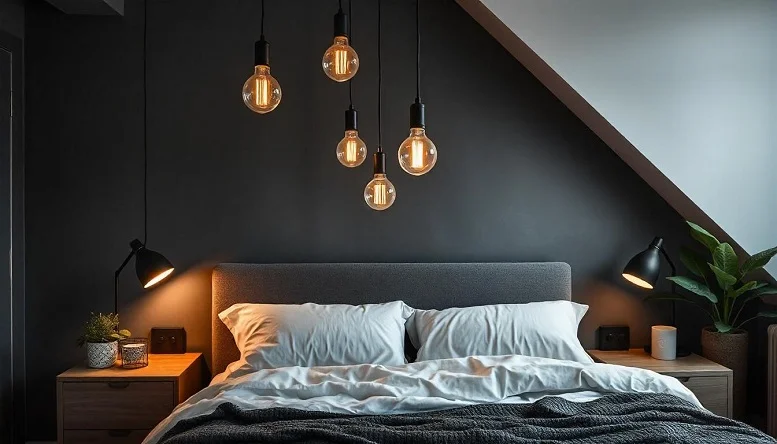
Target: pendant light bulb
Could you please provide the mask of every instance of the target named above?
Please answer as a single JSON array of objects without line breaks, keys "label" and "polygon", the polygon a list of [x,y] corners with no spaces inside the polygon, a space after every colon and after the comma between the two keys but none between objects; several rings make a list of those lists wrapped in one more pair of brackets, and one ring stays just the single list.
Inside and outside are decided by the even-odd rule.
[{"label": "pendant light bulb", "polygon": [[254,62],[255,70],[253,75],[247,79],[242,88],[242,97],[245,104],[250,110],[260,114],[265,114],[271,112],[277,107],[281,100],[282,92],[278,81],[271,75],[269,59],[270,47],[264,36],[265,1],[261,1],[260,39],[255,42],[255,58]]},{"label": "pendant light bulb", "polygon": [[435,166],[437,159],[437,150],[435,144],[427,137],[425,129],[425,106],[417,98],[415,103],[411,105],[410,114],[410,134],[401,144],[398,150],[398,160],[401,167],[405,172],[415,176],[419,176],[428,172]]},{"label": "pendant light bulb", "polygon": [[337,82],[344,82],[349,80],[355,76],[359,67],[359,59],[357,53],[348,43],[348,37],[339,36],[334,38],[334,43],[326,51],[322,60],[322,67],[326,75],[331,79]]},{"label": "pendant light bulb", "polygon": [[416,5],[416,96],[415,101],[410,108],[410,134],[400,145],[398,151],[398,160],[402,169],[409,174],[419,176],[427,173],[436,165],[438,154],[436,146],[428,137],[425,130],[425,105],[421,102],[420,61],[420,0],[417,0]]},{"label": "pendant light bulb", "polygon": [[337,146],[336,155],[341,164],[347,167],[356,167],[362,164],[366,158],[367,154],[367,148],[365,143],[359,136],[358,131],[354,130],[346,130],[344,137]]},{"label": "pendant light bulb", "polygon": [[255,72],[245,83],[242,92],[243,101],[248,108],[257,113],[262,114],[268,113],[272,111],[277,107],[281,100],[282,92],[279,83],[270,73],[270,67],[266,65],[256,65]]},{"label": "pendant light bulb", "polygon": [[394,186],[387,178],[385,166],[385,153],[379,150],[374,156],[374,173],[373,178],[366,186],[364,192],[364,199],[368,206],[374,210],[382,211],[391,207],[396,199],[396,190]]},{"label": "pendant light bulb", "polygon": [[333,44],[326,50],[322,59],[322,67],[326,75],[331,79],[337,82],[344,82],[349,80],[355,76],[359,68],[359,58],[357,52],[349,45],[348,30],[348,16],[340,8],[334,18],[334,37]]},{"label": "pendant light bulb", "polygon": [[364,192],[364,199],[368,206],[374,210],[382,211],[387,209],[392,206],[396,198],[396,191],[393,185],[388,179],[386,174],[376,173],[371,181],[366,185]]},{"label": "pendant light bulb", "polygon": [[367,148],[365,143],[359,136],[358,130],[357,111],[351,106],[345,112],[345,137],[337,144],[336,154],[338,159],[341,164],[347,167],[356,167],[362,164],[366,158],[367,154]]},{"label": "pendant light bulb", "polygon": [[435,166],[437,159],[437,150],[435,145],[426,135],[424,128],[420,127],[418,128],[411,128],[409,137],[403,141],[398,150],[398,158],[401,168],[406,172],[415,176],[419,176],[428,172]]}]

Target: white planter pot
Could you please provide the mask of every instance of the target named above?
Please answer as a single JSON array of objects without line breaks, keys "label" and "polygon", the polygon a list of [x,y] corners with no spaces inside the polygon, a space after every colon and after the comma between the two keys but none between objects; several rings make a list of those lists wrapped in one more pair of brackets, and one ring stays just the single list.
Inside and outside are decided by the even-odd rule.
[{"label": "white planter pot", "polygon": [[117,359],[118,355],[118,344],[117,340],[112,342],[104,343],[87,343],[87,366],[91,368],[105,368],[113,366]]}]

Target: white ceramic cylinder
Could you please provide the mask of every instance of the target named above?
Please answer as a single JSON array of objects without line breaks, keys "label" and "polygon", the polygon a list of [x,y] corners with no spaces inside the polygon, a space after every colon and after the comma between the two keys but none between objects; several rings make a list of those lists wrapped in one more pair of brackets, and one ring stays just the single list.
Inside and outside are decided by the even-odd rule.
[{"label": "white ceramic cylinder", "polygon": [[676,360],[677,336],[677,327],[661,325],[652,326],[651,333],[651,354],[653,358],[661,360]]}]

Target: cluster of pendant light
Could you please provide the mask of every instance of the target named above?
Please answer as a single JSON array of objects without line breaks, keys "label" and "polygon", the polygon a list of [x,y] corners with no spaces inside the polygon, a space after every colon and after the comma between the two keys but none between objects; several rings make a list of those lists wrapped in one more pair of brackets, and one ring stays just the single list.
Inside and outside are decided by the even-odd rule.
[{"label": "cluster of pendant light", "polygon": [[[343,139],[337,144],[336,153],[338,161],[345,166],[351,168],[360,166],[367,157],[367,146],[358,134],[358,113],[353,106],[351,82],[359,70],[360,62],[358,55],[351,45],[350,30],[351,0],[349,0],[349,14],[344,14],[340,0],[338,10],[334,17],[334,43],[326,50],[322,59],[322,68],[327,77],[337,82],[349,82],[349,107],[345,112],[345,130]],[[410,109],[410,133],[398,148],[398,160],[401,168],[410,175],[419,176],[427,173],[435,166],[437,159],[437,148],[427,136],[425,129],[425,109],[420,97],[420,0],[416,0],[416,98]],[[264,0],[262,0],[260,40],[255,43],[255,72],[244,84],[242,92],[243,101],[251,111],[263,114],[273,111],[280,102],[282,94],[278,81],[270,74],[269,59],[269,46],[264,36]],[[385,210],[393,204],[396,198],[396,189],[386,176],[386,158],[382,148],[382,77],[381,54],[381,0],[378,0],[378,146],[373,158],[373,178],[365,187],[364,198],[367,205],[374,210]]]}]

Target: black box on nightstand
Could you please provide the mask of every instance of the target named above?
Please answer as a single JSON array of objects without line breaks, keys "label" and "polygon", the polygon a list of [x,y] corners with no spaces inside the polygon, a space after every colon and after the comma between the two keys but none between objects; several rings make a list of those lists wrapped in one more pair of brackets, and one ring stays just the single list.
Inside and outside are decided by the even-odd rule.
[{"label": "black box on nightstand", "polygon": [[598,342],[597,347],[600,350],[628,350],[630,345],[630,334],[628,326],[600,326],[598,330],[597,341]]}]

